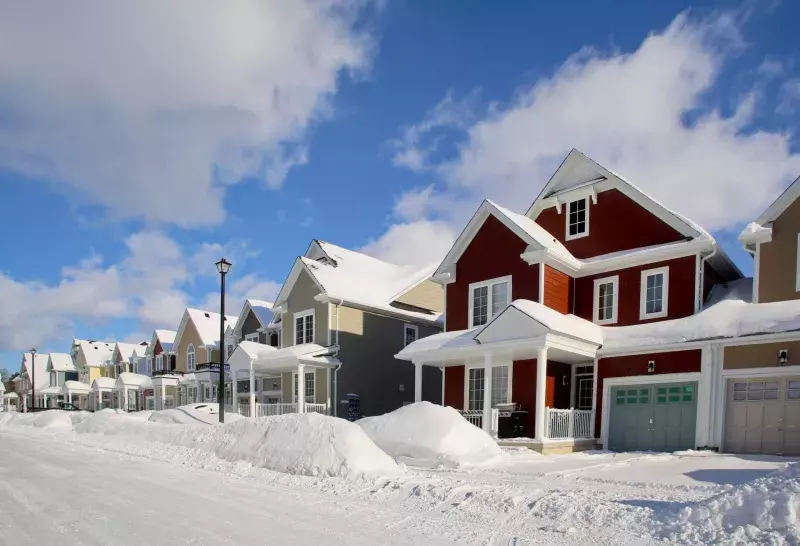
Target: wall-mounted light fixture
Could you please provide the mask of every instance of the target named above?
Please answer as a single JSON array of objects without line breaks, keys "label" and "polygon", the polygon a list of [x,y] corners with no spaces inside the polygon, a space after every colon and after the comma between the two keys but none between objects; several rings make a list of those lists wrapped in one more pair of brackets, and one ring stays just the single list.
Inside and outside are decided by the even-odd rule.
[{"label": "wall-mounted light fixture", "polygon": [[655,361],[649,361],[647,367],[647,372],[649,373],[653,373],[655,370]]},{"label": "wall-mounted light fixture", "polygon": [[783,366],[787,365],[788,361],[788,350],[786,349],[781,349],[779,350],[778,351],[778,361],[780,366]]},{"label": "wall-mounted light fixture", "polygon": [[562,384],[563,386],[567,386],[569,383],[568,378],[565,374],[563,377],[562,375]]}]

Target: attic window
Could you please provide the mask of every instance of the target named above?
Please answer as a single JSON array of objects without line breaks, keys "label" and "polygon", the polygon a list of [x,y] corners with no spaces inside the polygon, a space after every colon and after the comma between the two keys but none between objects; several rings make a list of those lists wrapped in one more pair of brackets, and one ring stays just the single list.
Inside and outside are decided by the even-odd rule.
[{"label": "attic window", "polygon": [[330,265],[334,267],[338,265],[336,261],[331,259],[326,256],[322,256],[316,260],[320,263]]},{"label": "attic window", "polygon": [[582,198],[568,203],[566,219],[566,240],[584,237],[589,234],[589,211],[588,198]]}]

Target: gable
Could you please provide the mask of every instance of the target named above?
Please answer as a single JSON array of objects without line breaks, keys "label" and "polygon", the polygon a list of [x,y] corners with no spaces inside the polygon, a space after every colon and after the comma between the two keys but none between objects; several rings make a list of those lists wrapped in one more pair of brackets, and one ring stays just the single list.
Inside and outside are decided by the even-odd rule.
[{"label": "gable", "polygon": [[598,193],[596,205],[591,198],[587,199],[589,224],[587,236],[566,240],[566,227],[567,205],[562,206],[560,215],[556,207],[545,208],[533,219],[556,238],[577,258],[582,259],[617,252],[681,241],[687,238],[635,201],[617,189],[611,189]]},{"label": "gable", "polygon": [[550,332],[549,328],[528,316],[515,307],[510,306],[479,332],[475,337],[481,344],[488,343],[494,343],[521,339],[532,340],[543,336]]},{"label": "gable", "polygon": [[261,328],[261,323],[258,318],[255,314],[252,309],[249,309],[242,326],[241,331],[241,335],[243,336],[257,332],[258,329]]}]

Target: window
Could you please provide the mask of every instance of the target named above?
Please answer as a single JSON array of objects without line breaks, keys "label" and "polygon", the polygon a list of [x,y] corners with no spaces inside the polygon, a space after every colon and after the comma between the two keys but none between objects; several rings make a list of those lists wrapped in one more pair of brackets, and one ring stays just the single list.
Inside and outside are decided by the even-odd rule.
[{"label": "window", "polygon": [[258,332],[257,332],[245,335],[245,340],[258,343],[259,341],[259,336]]},{"label": "window", "polygon": [[480,283],[474,283],[470,285],[469,294],[470,299],[469,303],[470,321],[471,326],[479,326],[485,324],[504,309],[509,303],[511,291],[511,277],[504,277]]},{"label": "window", "polygon": [[407,346],[412,343],[416,341],[418,337],[418,327],[414,325],[406,324],[404,326],[404,346]]},{"label": "window", "polygon": [[195,356],[195,348],[193,344],[190,344],[187,349],[187,372],[191,372],[195,371],[195,363],[196,365]]},{"label": "window", "polygon": [[310,310],[294,314],[295,326],[294,338],[296,346],[297,345],[314,342],[314,310]]},{"label": "window", "polygon": [[643,320],[663,317],[667,317],[668,307],[669,268],[667,267],[641,271],[640,302],[640,319]]},{"label": "window", "polygon": [[[510,402],[511,371],[509,365],[502,365],[500,366],[493,366],[492,370],[491,391],[491,404],[493,408],[498,404],[504,404]],[[485,370],[482,366],[469,369],[469,375],[467,387],[467,392],[468,402],[467,409],[482,411],[484,400],[484,390]]]},{"label": "window", "polygon": [[617,322],[619,276],[614,276],[611,277],[594,280],[594,292],[593,319],[596,324],[613,324]]},{"label": "window", "polygon": [[228,344],[227,347],[227,358],[230,358],[234,349],[234,347],[232,344]]},{"label": "window", "polygon": [[494,407],[498,404],[504,404],[509,402],[509,366],[495,366],[492,370],[492,400],[491,398],[492,407]]},{"label": "window", "polygon": [[567,207],[566,224],[566,240],[583,237],[589,235],[589,218],[588,201],[586,197],[578,200],[570,202]]},{"label": "window", "polygon": [[590,377],[586,378],[579,378],[578,381],[577,404],[578,409],[591,409],[592,405],[593,378]]},{"label": "window", "polygon": [[787,388],[787,400],[800,400],[800,381],[788,381]]},{"label": "window", "polygon": [[163,369],[163,356],[164,355],[160,354],[156,356],[156,370],[160,371],[161,370]]},{"label": "window", "polygon": [[779,398],[779,389],[778,382],[738,382],[734,384],[733,401],[776,400]]},{"label": "window", "polygon": [[468,390],[468,410],[483,410],[484,390],[484,370],[482,367],[469,369]]},{"label": "window", "polygon": [[[306,403],[315,403],[315,372],[304,372],[304,399]],[[294,377],[294,400],[297,401],[298,393],[298,376],[295,372]]]}]

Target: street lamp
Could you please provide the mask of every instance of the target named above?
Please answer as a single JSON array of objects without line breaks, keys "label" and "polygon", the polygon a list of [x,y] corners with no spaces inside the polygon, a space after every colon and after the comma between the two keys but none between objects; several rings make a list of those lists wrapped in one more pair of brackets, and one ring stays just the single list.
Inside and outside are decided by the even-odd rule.
[{"label": "street lamp", "polygon": [[219,422],[224,424],[225,381],[224,383],[224,359],[223,354],[225,327],[225,277],[232,265],[224,256],[223,258],[215,264],[221,277],[221,283],[220,320],[219,357],[219,385],[218,389],[219,407]]},{"label": "street lamp", "polygon": [[31,385],[32,401],[32,405],[34,409],[36,408],[35,393],[35,359],[36,349],[31,347],[30,352],[32,357],[31,374]]}]

